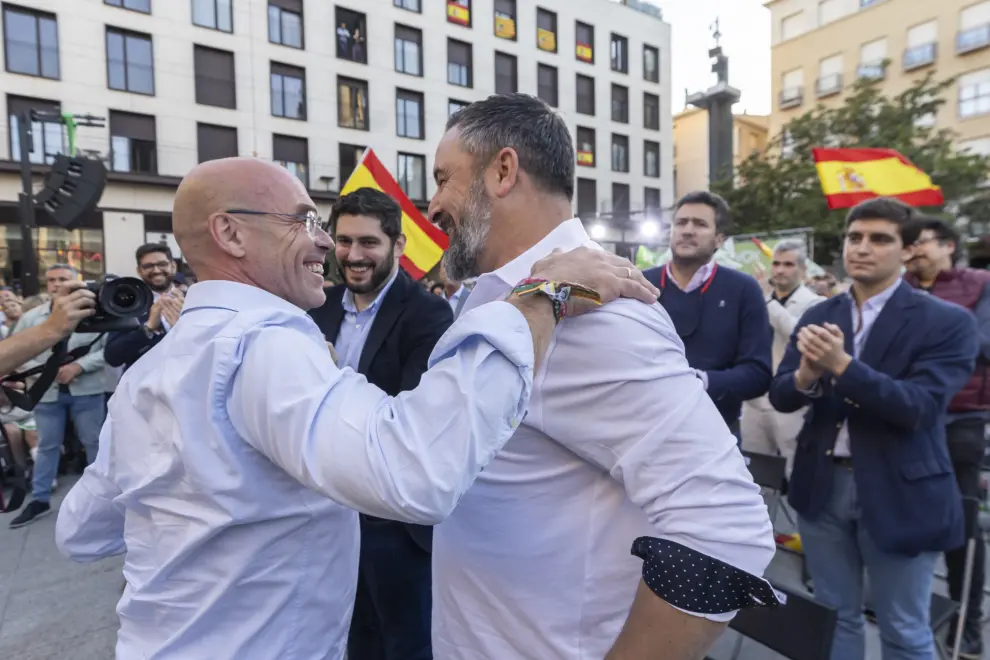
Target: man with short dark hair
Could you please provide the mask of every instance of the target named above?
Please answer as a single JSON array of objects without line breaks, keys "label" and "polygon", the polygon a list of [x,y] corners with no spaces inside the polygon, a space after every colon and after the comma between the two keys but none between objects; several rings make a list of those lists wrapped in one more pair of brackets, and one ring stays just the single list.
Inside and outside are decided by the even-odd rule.
[{"label": "man with short dark hair", "polygon": [[769,318],[762,292],[757,282],[750,275],[728,268],[719,268],[713,257],[724,242],[729,222],[729,208],[724,198],[707,191],[696,191],[684,195],[675,205],[670,240],[671,260],[667,264],[644,271],[647,279],[662,290],[660,303],[668,313],[684,346],[689,364],[697,373],[726,423],[738,438],[742,402],[765,395],[771,380],[771,336],[768,332]]},{"label": "man with short dark hair", "polygon": [[148,315],[140,317],[141,327],[131,330],[111,333],[107,342],[105,354],[109,366],[129,368],[140,357],[158,343],[178,320],[185,296],[173,283],[176,267],[169,245],[161,243],[149,243],[139,247],[136,252],[137,274],[152,289],[154,301]]},{"label": "man with short dark hair", "polygon": [[[398,265],[407,240],[402,231],[402,207],[386,194],[373,188],[360,188],[336,201],[330,213],[330,234],[335,242],[335,255],[344,283],[328,290],[325,304],[309,312],[328,341],[334,345],[340,368],[350,367],[392,397],[417,387],[434,347],[453,322],[450,306],[415,283]],[[432,528],[361,515],[361,548],[357,589],[348,643],[348,656],[353,660],[430,660],[431,564]]]},{"label": "man with short dark hair", "polygon": [[970,377],[979,348],[976,324],[970,312],[913,289],[901,280],[901,269],[911,256],[919,233],[914,210],[897,200],[881,198],[862,202],[847,214],[843,261],[852,282],[849,292],[820,303],[807,311],[799,323],[770,390],[770,404],[783,413],[811,406],[798,440],[788,500],[796,512],[807,566],[815,587],[815,598],[839,613],[831,656],[833,660],[863,660],[865,651],[863,607],[864,569],[868,575],[885,658],[932,660],[935,646],[929,623],[930,593],[937,554],[959,547],[963,541],[962,507],[945,440],[946,405]]},{"label": "man with short dark hair", "polygon": [[[908,263],[905,281],[940,298],[967,308],[976,316],[979,330],[980,351],[974,371],[962,389],[949,403],[945,434],[958,485],[964,498],[979,498],[981,471],[985,449],[985,427],[990,418],[990,285],[990,271],[957,266],[961,243],[960,235],[950,224],[937,218],[923,217],[921,221],[921,232],[914,246],[914,255]],[[971,660],[982,658],[982,626],[985,550],[982,534],[975,534],[976,548],[963,638],[961,644],[961,657]],[[966,545],[945,552],[950,597],[957,602],[961,600],[965,567]],[[949,638],[950,646],[955,639],[956,626],[951,626]]]},{"label": "man with short dark hair", "polygon": [[[670,320],[660,305],[632,305],[608,304],[576,323],[562,322],[533,390],[526,416],[508,443],[465,494],[450,517],[434,529],[433,651],[437,660],[532,658],[559,660],[579,658],[664,658],[678,660],[701,657],[737,609],[754,601],[771,602],[774,595],[759,578],[773,554],[772,532],[765,506],[730,433],[688,362]],[[456,323],[469,319],[487,304],[513,291],[537,261],[555,251],[595,245],[573,211],[575,152],[566,122],[542,101],[520,93],[478,100],[451,118],[434,157],[436,189],[429,217],[451,236],[443,265],[452,280],[478,279]],[[664,560],[693,567],[670,578]],[[545,290],[545,283],[523,283],[521,291]]]}]

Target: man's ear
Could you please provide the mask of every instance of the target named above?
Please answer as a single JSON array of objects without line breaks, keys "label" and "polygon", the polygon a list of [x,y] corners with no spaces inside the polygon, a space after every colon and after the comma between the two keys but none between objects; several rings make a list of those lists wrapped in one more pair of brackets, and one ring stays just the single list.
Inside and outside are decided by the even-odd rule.
[{"label": "man's ear", "polygon": [[400,234],[396,240],[394,248],[394,252],[397,259],[398,258],[404,255],[404,249],[406,245],[407,241],[405,234]]},{"label": "man's ear", "polygon": [[216,246],[220,249],[234,257],[241,258],[246,255],[246,247],[244,243],[244,234],[240,221],[225,212],[216,212],[208,218],[209,232]]}]

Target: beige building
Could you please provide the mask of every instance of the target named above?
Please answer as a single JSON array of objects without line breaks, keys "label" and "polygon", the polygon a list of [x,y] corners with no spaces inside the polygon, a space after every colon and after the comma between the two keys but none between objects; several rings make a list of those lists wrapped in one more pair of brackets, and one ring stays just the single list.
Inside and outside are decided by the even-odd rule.
[{"label": "beige building", "polygon": [[[688,192],[709,187],[709,169],[708,116],[705,110],[698,108],[689,108],[673,117],[674,149],[674,176],[675,198]],[[733,116],[733,162],[734,168],[752,154],[762,152],[767,143],[769,116],[742,114]]]},{"label": "beige building", "polygon": [[[769,134],[776,135],[785,123],[821,103],[827,106],[841,103],[844,92],[857,77],[883,78],[883,91],[891,96],[901,92],[933,70],[938,79],[956,78],[936,120],[937,126],[951,128],[959,133],[959,146],[990,155],[990,0],[771,0],[765,4],[770,9],[772,24],[772,110]],[[879,65],[889,60],[886,71]]]}]

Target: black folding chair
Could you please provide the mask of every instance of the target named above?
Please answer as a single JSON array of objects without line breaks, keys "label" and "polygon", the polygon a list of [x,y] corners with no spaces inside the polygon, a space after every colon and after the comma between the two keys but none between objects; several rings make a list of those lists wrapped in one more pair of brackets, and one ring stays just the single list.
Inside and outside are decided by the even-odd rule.
[{"label": "black folding chair", "polygon": [[771,582],[781,603],[779,607],[746,609],[739,611],[728,627],[741,635],[732,656],[733,660],[738,657],[744,639],[751,639],[790,660],[829,660],[837,621],[837,611],[818,603],[806,594]]}]

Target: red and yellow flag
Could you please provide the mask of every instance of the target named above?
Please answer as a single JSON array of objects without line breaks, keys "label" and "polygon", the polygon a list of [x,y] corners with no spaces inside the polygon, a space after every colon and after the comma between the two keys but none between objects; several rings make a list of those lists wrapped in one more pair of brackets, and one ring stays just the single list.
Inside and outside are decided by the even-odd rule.
[{"label": "red and yellow flag", "polygon": [[940,188],[934,185],[928,175],[895,150],[875,148],[814,148],[812,152],[824,194],[830,209],[848,208],[868,199],[879,197],[894,197],[912,206],[938,206],[945,202]]},{"label": "red and yellow flag", "polygon": [[408,274],[415,279],[420,279],[438,263],[448,245],[448,237],[442,230],[430,223],[402,190],[398,183],[369,148],[365,152],[362,159],[340,191],[341,196],[361,188],[368,187],[382,191],[398,202],[402,210],[402,231],[406,238],[405,250],[400,262]]}]

